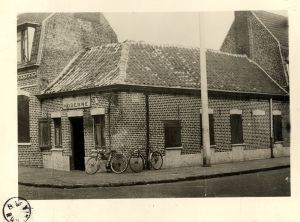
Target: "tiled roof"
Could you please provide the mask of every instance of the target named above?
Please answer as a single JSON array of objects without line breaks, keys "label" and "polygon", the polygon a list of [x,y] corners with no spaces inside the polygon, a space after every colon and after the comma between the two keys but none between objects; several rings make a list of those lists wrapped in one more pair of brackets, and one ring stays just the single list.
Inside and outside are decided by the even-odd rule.
[{"label": "tiled roof", "polygon": [[[171,46],[164,46],[152,45],[144,43],[128,42],[95,47],[91,48],[90,50],[84,51],[76,58],[44,92],[45,94],[71,91],[76,90],[118,84],[128,85],[151,86],[200,89],[199,62],[199,49]],[[266,93],[273,94],[283,94],[283,92],[267,75],[263,70],[245,56],[229,54],[216,51],[207,50],[207,65],[208,87],[211,90],[220,90],[240,92]]]},{"label": "tiled roof", "polygon": [[264,11],[254,11],[255,14],[270,31],[277,39],[280,43],[283,47],[284,46],[288,47],[288,18],[285,16],[280,15]]},{"label": "tiled roof", "polygon": [[17,25],[19,25],[25,23],[35,23],[41,25],[41,24],[45,18],[46,19],[51,13],[22,13],[24,14],[19,14],[17,17]]}]

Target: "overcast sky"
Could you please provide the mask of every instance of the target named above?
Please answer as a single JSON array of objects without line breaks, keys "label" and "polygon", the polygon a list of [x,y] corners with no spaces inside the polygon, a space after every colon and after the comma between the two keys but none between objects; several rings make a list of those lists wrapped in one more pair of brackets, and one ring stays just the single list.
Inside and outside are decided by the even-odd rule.
[{"label": "overcast sky", "polygon": [[[172,44],[188,46],[199,46],[199,30],[198,13],[184,12],[180,12],[178,13],[104,13],[107,19],[118,36],[120,42],[127,40],[144,41],[149,43],[166,44]],[[206,48],[214,49],[218,50],[220,47],[234,19],[234,12],[208,12],[205,17],[206,21],[205,24],[206,36]],[[276,13],[286,15],[285,11]]]}]

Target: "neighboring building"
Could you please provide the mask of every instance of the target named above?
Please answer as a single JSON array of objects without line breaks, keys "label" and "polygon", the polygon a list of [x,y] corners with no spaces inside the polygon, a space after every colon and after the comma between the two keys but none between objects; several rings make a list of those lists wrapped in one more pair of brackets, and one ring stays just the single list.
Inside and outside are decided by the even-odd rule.
[{"label": "neighboring building", "polygon": [[17,56],[18,64],[17,68],[18,74],[18,142],[19,164],[24,165],[36,166],[40,167],[43,166],[42,157],[38,139],[38,120],[41,116],[41,102],[35,97],[58,75],[74,56],[76,53],[86,47],[117,42],[116,35],[104,17],[101,13],[26,13],[18,15],[17,22]]},{"label": "neighboring building", "polygon": [[[95,149],[100,147],[117,150],[126,154],[136,147],[157,149],[163,152],[165,160],[164,167],[198,165],[202,164],[201,149],[201,111],[199,65],[199,49],[170,46],[157,46],[144,43],[124,42],[125,43],[110,44],[83,50],[69,63],[66,69],[38,96],[42,103],[42,115],[45,119],[39,123],[43,133],[40,139],[44,147],[42,151],[45,167],[66,170],[75,169],[84,170],[85,159],[91,155]],[[275,141],[274,156],[288,155],[289,149],[289,105],[287,92],[277,84],[254,62],[245,56],[209,50],[207,56],[208,88],[210,116],[210,135],[213,152],[212,163],[270,157],[270,99],[273,98],[273,106]]]},{"label": "neighboring building", "polygon": [[[26,120],[19,123],[19,139],[30,138],[30,142],[19,144],[19,164],[66,170],[84,170],[86,160],[97,148],[114,149],[127,155],[133,149],[140,147],[144,150],[149,148],[161,150],[165,159],[164,167],[196,165],[202,164],[201,113],[200,86],[199,49],[173,46],[161,46],[129,41],[118,43],[115,34],[101,13],[99,25],[95,14],[66,14],[34,14],[34,18],[40,18],[39,24],[35,28],[35,32],[29,65],[18,65],[18,85],[24,96],[19,96],[19,119]],[[252,43],[252,47],[258,47],[259,51],[268,53],[269,60],[261,64],[253,56],[256,52],[249,54],[237,50],[236,41],[231,40],[230,36],[235,34],[237,28],[231,28],[222,48],[223,51],[233,50],[232,53],[211,50],[207,50],[207,64],[210,134],[213,163],[264,158],[271,158],[271,144],[270,139],[272,130],[275,138],[273,152],[275,156],[289,155],[289,97],[287,89],[288,83],[279,78],[286,73],[278,66],[278,44],[265,44],[268,49],[262,50],[263,46]],[[20,56],[20,62],[27,58],[22,42],[20,50],[25,56]],[[38,44],[39,50],[33,48]]]},{"label": "neighboring building", "polygon": [[220,50],[226,52],[237,54],[245,54],[252,60],[258,63],[268,74],[274,80],[283,87],[288,90],[289,86],[289,71],[288,67],[289,63],[289,52],[288,29],[288,18],[284,16],[264,11],[237,11],[233,22]]}]

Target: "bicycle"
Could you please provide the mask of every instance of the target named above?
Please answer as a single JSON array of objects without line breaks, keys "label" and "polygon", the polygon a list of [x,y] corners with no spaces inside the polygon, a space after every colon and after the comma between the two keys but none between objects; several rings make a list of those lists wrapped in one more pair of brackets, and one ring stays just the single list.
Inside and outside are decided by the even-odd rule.
[{"label": "bicycle", "polygon": [[[142,154],[140,149],[135,149],[131,154],[129,158],[129,163],[130,169],[134,172],[140,172],[144,169],[146,168],[146,157]],[[157,170],[161,169],[161,168],[163,164],[163,157],[160,151],[152,151],[151,149],[148,157],[147,162],[150,168]]]},{"label": "bicycle", "polygon": [[103,160],[107,160],[106,167],[106,169],[111,169],[114,173],[118,174],[122,173],[126,170],[128,166],[128,162],[126,157],[122,154],[116,152],[115,150],[107,151],[103,149],[98,149],[96,155],[89,158],[86,163],[86,168],[85,172],[88,174],[95,174],[100,168],[100,161]]}]

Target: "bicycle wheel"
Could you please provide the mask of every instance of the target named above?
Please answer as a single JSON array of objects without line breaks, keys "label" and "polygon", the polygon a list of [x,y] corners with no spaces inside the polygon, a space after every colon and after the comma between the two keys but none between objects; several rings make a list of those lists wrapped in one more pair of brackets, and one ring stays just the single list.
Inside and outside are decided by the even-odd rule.
[{"label": "bicycle wheel", "polygon": [[124,172],[127,168],[128,164],[128,162],[126,158],[123,154],[117,154],[113,155],[113,156],[111,160],[110,166],[112,171],[115,173],[119,174]]},{"label": "bicycle wheel", "polygon": [[162,167],[163,163],[163,157],[161,153],[157,151],[155,151],[151,154],[150,158],[150,162],[153,169],[158,170]]},{"label": "bicycle wheel", "polygon": [[100,167],[100,163],[98,162],[97,157],[91,157],[87,160],[86,164],[85,171],[87,174],[94,174],[98,171]]},{"label": "bicycle wheel", "polygon": [[134,154],[130,157],[129,162],[130,169],[134,172],[137,173],[142,171],[144,167],[144,160],[140,154]]}]

